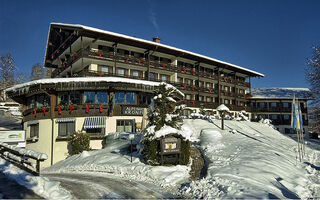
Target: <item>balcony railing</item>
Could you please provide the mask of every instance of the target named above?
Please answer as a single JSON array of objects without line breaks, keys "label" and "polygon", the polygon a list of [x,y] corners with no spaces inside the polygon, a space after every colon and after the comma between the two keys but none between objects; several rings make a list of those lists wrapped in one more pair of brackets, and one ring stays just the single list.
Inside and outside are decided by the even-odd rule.
[{"label": "balcony railing", "polygon": [[[279,107],[261,107],[263,108],[259,107],[252,107],[252,110],[255,112],[275,112],[279,113],[277,112],[286,113],[291,113],[291,106],[290,108],[286,107],[287,108]],[[307,108],[301,108],[301,112],[303,113],[307,113]]]},{"label": "balcony railing", "polygon": [[[100,50],[87,48],[85,49],[81,49],[64,61],[61,66],[52,72],[52,77],[55,77],[66,69],[72,64],[76,62],[80,58],[84,57],[104,60],[115,61],[121,63],[125,63],[138,66],[142,66],[146,67],[150,62],[150,68],[159,69],[168,71],[192,75],[206,78],[214,80],[218,80],[218,76],[207,72],[200,72],[193,69],[187,68],[183,66],[179,66],[164,62],[156,61],[149,61],[144,58],[140,58],[128,55],[114,54],[114,52],[108,52]],[[230,77],[220,77],[220,81],[223,82],[235,84],[247,87],[250,87],[250,84],[244,81],[236,80]]]}]

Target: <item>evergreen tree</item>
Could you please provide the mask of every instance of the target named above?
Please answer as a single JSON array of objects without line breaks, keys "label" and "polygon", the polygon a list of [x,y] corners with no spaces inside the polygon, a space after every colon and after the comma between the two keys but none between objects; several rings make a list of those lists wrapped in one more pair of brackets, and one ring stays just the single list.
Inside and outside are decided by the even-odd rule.
[{"label": "evergreen tree", "polygon": [[161,83],[159,88],[155,93],[154,99],[154,103],[153,107],[149,108],[148,111],[148,117],[150,125],[151,126],[155,125],[155,131],[161,130],[160,129],[164,126],[170,126],[177,129],[180,129],[182,120],[180,115],[181,115],[182,106],[176,106],[176,101],[174,98],[174,96],[177,90],[176,89],[172,87],[167,87],[169,86],[165,83]]}]

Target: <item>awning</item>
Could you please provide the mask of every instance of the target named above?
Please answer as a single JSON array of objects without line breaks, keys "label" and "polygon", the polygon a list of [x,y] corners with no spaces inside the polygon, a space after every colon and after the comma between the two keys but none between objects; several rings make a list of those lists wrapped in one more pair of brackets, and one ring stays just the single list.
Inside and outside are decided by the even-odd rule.
[{"label": "awning", "polygon": [[83,124],[83,129],[87,129],[100,128],[105,128],[105,121],[106,121],[105,117],[87,117],[89,118],[85,118],[84,125]]},{"label": "awning", "polygon": [[74,122],[75,120],[75,118],[58,118],[60,119],[56,119],[56,123],[61,123],[70,122]]},{"label": "awning", "polygon": [[32,120],[34,121],[29,121],[27,122],[27,126],[38,124],[39,124],[38,120]]}]

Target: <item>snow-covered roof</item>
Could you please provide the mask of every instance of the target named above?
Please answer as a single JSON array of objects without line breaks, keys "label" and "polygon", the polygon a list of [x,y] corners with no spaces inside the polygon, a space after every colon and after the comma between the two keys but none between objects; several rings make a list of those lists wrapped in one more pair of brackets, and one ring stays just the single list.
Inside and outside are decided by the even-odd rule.
[{"label": "snow-covered roof", "polygon": [[293,97],[294,94],[296,98],[301,99],[313,99],[313,97],[311,91],[307,88],[251,88],[251,95],[252,95],[251,99],[292,99]]},{"label": "snow-covered roof", "polygon": [[[131,79],[118,77],[75,77],[71,78],[53,78],[36,80],[16,85],[12,87],[5,90],[7,92],[14,92],[20,89],[21,89],[35,85],[40,84],[44,84],[65,83],[73,83],[86,82],[84,83],[93,82],[107,82],[112,83],[110,82],[117,83],[128,83],[145,85],[152,86],[158,86],[162,83],[161,82],[157,82],[142,80]],[[181,95],[182,96],[184,96],[184,94],[173,86],[169,84],[165,84],[168,86],[166,87],[171,87],[175,89],[175,91]]]},{"label": "snow-covered roof", "polygon": [[[132,40],[143,43],[151,45],[155,45],[161,47],[171,50],[180,52],[183,54],[188,54],[194,56],[211,61],[230,66],[234,68],[248,72],[253,74],[256,76],[264,77],[264,74],[236,65],[226,62],[216,59],[206,56],[188,51],[170,46],[142,39],[121,34],[103,30],[79,24],[75,24],[57,23],[51,23],[50,26],[54,25],[59,26],[66,26],[76,28],[80,28],[86,30],[100,33],[113,36],[118,37],[125,39]],[[49,31],[50,33],[50,28]]]}]

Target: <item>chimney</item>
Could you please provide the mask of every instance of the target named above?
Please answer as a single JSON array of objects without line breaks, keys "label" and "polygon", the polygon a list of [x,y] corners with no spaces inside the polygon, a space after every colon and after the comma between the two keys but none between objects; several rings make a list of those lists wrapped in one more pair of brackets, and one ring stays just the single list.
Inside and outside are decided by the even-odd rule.
[{"label": "chimney", "polygon": [[156,37],[154,37],[152,38],[153,42],[160,43],[160,38]]}]

